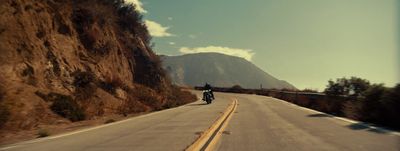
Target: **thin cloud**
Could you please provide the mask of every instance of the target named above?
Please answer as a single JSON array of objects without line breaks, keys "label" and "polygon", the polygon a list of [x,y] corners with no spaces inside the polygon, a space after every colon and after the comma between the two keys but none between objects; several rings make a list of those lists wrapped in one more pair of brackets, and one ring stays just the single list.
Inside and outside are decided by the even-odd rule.
[{"label": "thin cloud", "polygon": [[173,17],[168,17],[167,19],[171,21],[173,20]]},{"label": "thin cloud", "polygon": [[143,3],[139,0],[126,0],[127,3],[135,5],[135,9],[140,13],[144,14],[147,13],[147,9],[146,11],[143,7]]},{"label": "thin cloud", "polygon": [[179,49],[180,52],[184,54],[201,53],[205,53],[212,52],[224,54],[234,56],[240,57],[246,59],[246,60],[251,61],[254,54],[253,50],[249,49],[245,49],[233,48],[217,46],[209,46],[205,47],[198,47],[194,48],[182,47]]},{"label": "thin cloud", "polygon": [[153,21],[147,20],[145,20],[145,23],[148,28],[150,35],[154,36],[155,37],[169,37],[174,35],[168,32],[169,27],[165,27],[158,23]]},{"label": "thin cloud", "polygon": [[169,42],[170,45],[175,45],[177,43],[173,42]]},{"label": "thin cloud", "polygon": [[196,35],[192,34],[188,35],[188,37],[192,39],[196,39],[198,37]]}]

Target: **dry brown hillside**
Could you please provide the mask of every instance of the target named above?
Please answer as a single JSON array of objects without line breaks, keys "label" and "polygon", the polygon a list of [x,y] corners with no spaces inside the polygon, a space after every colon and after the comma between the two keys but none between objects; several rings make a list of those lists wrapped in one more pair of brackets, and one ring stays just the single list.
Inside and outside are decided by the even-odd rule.
[{"label": "dry brown hillside", "polygon": [[[39,124],[54,124],[89,119],[110,114],[126,114],[145,111],[158,110],[183,104],[194,99],[188,92],[183,92],[176,87],[172,86],[161,67],[159,59],[154,53],[149,46],[151,38],[140,16],[131,5],[126,5],[120,0],[2,0],[0,6],[0,130],[7,131],[36,128]],[[181,99],[188,96],[192,99]]]}]

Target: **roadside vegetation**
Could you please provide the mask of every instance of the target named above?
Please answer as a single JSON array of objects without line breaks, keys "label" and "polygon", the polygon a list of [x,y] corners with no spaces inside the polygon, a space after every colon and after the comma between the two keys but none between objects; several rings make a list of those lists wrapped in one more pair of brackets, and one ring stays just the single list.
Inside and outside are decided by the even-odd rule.
[{"label": "roadside vegetation", "polygon": [[85,120],[85,115],[84,111],[80,106],[78,102],[70,96],[52,92],[46,95],[38,91],[37,90],[36,94],[46,101],[50,103],[50,109],[55,113],[61,116],[62,117],[66,118],[73,122],[78,121]]},{"label": "roadside vegetation", "polygon": [[[293,90],[285,89],[281,90],[273,89],[246,89],[236,86],[229,88],[214,88],[214,91],[239,93],[254,94],[269,96],[284,100],[298,105],[316,110],[338,116],[345,117],[364,122],[377,124],[395,129],[400,129],[400,120],[398,120],[400,113],[400,84],[398,84],[392,88],[386,87],[382,84],[371,84],[368,80],[355,77],[349,78],[339,78],[335,80],[329,80],[326,88],[323,93],[308,89],[302,90]],[[200,87],[196,87],[196,89],[201,89]]]},{"label": "roadside vegetation", "polygon": [[171,87],[170,92],[168,96],[167,97],[167,102],[162,106],[165,108],[171,108],[179,106],[196,101],[197,99],[196,95],[193,94],[188,91],[184,90],[183,90],[179,87],[174,85],[172,86]]},{"label": "roadside vegetation", "polygon": [[0,86],[0,127],[1,129],[3,125],[8,121],[10,114],[8,107],[6,106],[3,99],[5,95],[5,90],[4,92],[3,87]]},{"label": "roadside vegetation", "polygon": [[108,119],[108,120],[103,123],[107,124],[117,122],[113,119]]},{"label": "roadside vegetation", "polygon": [[50,133],[45,129],[39,129],[37,135],[38,138],[41,138],[50,136]]},{"label": "roadside vegetation", "polygon": [[337,96],[343,96],[350,99],[341,103],[343,103],[343,111],[345,116],[358,120],[366,122],[375,123],[391,127],[400,128],[400,120],[397,119],[400,115],[400,84],[397,84],[394,88],[390,88],[386,87],[382,84],[370,84],[370,82],[364,79],[353,77],[348,79],[344,78],[337,79],[336,82],[330,81],[325,91],[326,95]]}]

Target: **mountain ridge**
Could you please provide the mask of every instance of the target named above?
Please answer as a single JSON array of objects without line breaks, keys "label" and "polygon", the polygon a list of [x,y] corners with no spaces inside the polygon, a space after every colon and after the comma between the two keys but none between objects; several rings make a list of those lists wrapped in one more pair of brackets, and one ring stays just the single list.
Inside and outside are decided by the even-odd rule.
[{"label": "mountain ridge", "polygon": [[172,81],[177,85],[200,86],[207,82],[215,86],[228,87],[239,85],[245,88],[269,88],[284,89],[282,88],[291,89],[296,89],[293,85],[283,80],[278,79],[261,69],[251,62],[239,57],[227,55],[219,53],[197,53],[195,54],[188,54],[177,56],[173,56],[159,55],[163,62],[163,67],[168,73]]}]

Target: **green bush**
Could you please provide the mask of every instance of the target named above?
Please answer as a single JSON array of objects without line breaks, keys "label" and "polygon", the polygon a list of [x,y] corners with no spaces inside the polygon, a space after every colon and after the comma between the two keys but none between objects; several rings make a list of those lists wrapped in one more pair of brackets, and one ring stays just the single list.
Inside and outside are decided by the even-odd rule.
[{"label": "green bush", "polygon": [[51,110],[57,114],[74,122],[76,121],[80,121],[85,119],[85,115],[84,112],[74,100],[69,96],[58,94],[53,93],[53,103],[50,108],[51,108]]}]

